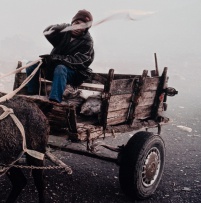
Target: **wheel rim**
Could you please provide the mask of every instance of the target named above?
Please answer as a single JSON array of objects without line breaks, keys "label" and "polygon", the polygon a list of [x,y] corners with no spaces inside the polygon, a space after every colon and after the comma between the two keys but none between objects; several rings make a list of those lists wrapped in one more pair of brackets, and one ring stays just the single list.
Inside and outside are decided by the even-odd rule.
[{"label": "wheel rim", "polygon": [[146,156],[146,158],[143,165],[142,170],[142,183],[145,187],[149,187],[149,186],[153,185],[156,180],[158,176],[161,164],[160,158],[160,154],[159,150],[155,147],[154,147],[150,149]]}]

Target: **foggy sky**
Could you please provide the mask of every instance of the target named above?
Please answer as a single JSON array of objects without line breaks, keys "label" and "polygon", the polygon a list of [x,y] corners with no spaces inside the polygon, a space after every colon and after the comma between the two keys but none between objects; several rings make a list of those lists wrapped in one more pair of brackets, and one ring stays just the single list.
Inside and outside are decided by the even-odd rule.
[{"label": "foggy sky", "polygon": [[154,68],[154,53],[157,53],[159,68],[163,69],[163,67],[168,66],[172,74],[177,75],[182,73],[184,78],[186,74],[191,74],[192,69],[199,71],[201,59],[201,11],[201,0],[171,0],[167,1],[157,0],[110,0],[106,1],[96,0],[29,0],[1,0],[0,13],[0,25],[1,29],[0,36],[0,72],[7,72],[6,70],[15,69],[14,65],[10,64],[3,67],[4,64],[11,62],[15,63],[18,60],[32,60],[37,59],[39,55],[49,53],[52,48],[48,41],[44,37],[42,32],[48,25],[66,22],[70,23],[72,18],[79,9],[86,9],[90,11],[94,17],[94,21],[100,20],[108,16],[117,11],[128,10],[132,13],[134,11],[142,11],[155,12],[151,15],[144,16],[132,15],[137,20],[131,21],[124,19],[119,19],[107,22],[96,27],[92,27],[90,31],[94,40],[95,54],[95,58],[94,62],[91,66],[94,71],[105,72],[110,68],[114,68],[116,72],[141,73],[144,68],[150,70]]}]

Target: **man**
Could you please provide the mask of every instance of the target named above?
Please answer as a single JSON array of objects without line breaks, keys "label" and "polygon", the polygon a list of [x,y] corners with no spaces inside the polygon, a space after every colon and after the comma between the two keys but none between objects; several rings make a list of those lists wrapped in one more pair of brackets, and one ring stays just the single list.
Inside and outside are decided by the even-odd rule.
[{"label": "man", "polygon": [[[52,86],[51,91],[49,96],[49,100],[59,103],[62,101],[62,96],[67,83],[75,87],[79,86],[83,81],[89,77],[92,71],[89,67],[92,62],[93,62],[94,56],[93,41],[88,31],[93,20],[93,18],[90,12],[86,10],[80,10],[73,18],[71,24],[72,26],[81,24],[90,25],[86,28],[82,28],[70,30],[65,32],[60,32],[71,25],[69,24],[51,25],[44,30],[44,34],[47,39],[53,46],[53,48],[50,55],[41,55],[42,60],[43,62],[42,67],[42,71],[45,78],[52,81]],[[39,88],[39,74],[38,72],[28,84],[28,94],[38,94]],[[26,68],[27,76],[30,75],[37,65]]]}]

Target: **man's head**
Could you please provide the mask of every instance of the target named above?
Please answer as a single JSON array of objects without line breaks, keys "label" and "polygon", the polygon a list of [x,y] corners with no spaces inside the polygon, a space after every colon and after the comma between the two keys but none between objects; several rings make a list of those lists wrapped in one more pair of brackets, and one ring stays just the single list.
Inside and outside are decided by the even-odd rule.
[{"label": "man's head", "polygon": [[[71,24],[74,25],[84,23],[88,23],[89,21],[92,25],[93,18],[90,12],[84,9],[83,10],[79,10],[76,15],[72,18],[72,20]],[[72,35],[74,35],[76,37],[81,35],[87,30],[91,27],[91,26],[88,28],[82,29],[72,30]]]},{"label": "man's head", "polygon": [[93,18],[90,12],[84,9],[83,10],[79,10],[76,15],[72,18],[72,20],[71,25],[74,21],[79,20],[80,20],[84,22],[85,23],[92,21],[93,21]]}]

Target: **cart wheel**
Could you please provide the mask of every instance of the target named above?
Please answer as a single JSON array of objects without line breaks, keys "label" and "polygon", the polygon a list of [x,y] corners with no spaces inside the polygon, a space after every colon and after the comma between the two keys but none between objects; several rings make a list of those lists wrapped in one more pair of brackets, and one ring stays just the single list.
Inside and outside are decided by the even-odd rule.
[{"label": "cart wheel", "polygon": [[150,132],[138,132],[130,139],[126,145],[122,154],[122,157],[120,165],[119,174],[119,179],[121,187],[124,193],[129,196],[135,199],[143,199],[147,198],[153,194],[156,190],[162,176],[165,162],[165,146],[163,141],[161,137]]}]

